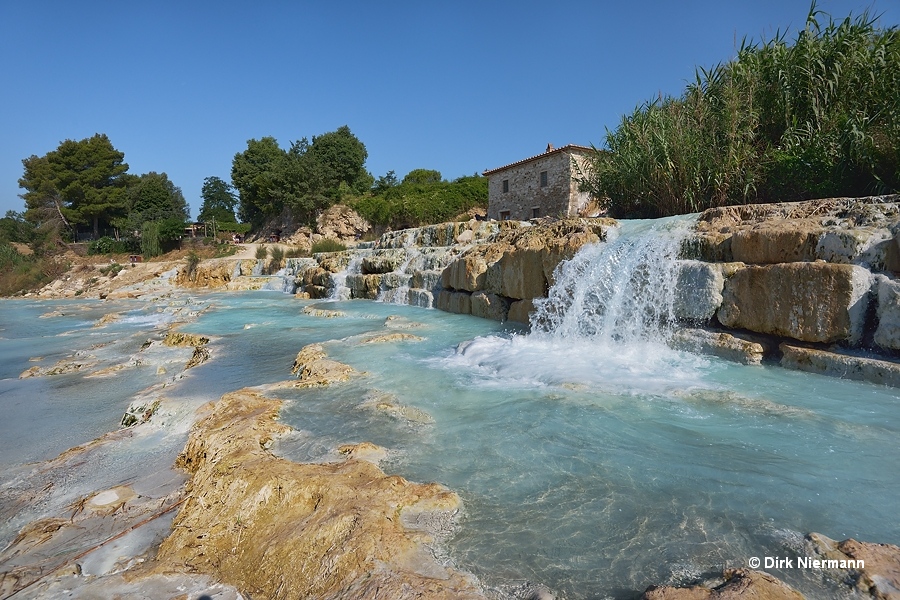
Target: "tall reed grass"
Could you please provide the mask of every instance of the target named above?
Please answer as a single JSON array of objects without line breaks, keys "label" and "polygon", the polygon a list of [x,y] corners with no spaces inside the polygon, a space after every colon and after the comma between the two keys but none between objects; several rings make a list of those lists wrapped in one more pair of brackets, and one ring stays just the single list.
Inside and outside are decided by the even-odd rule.
[{"label": "tall reed grass", "polygon": [[662,97],[641,105],[613,131],[607,131],[605,151],[598,151],[583,174],[582,186],[604,201],[614,216],[654,217],[692,212],[720,205],[799,200],[818,197],[859,196],[900,191],[900,35],[896,27],[880,28],[869,12],[837,22],[813,5],[804,28],[790,45],[783,32],[760,44],[743,40],[734,60],[707,70],[700,67],[680,98]]}]

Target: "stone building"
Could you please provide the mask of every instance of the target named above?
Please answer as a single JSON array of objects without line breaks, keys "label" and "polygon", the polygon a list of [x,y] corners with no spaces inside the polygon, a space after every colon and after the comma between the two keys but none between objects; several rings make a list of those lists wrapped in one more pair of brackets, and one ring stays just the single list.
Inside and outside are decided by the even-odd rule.
[{"label": "stone building", "polygon": [[571,144],[558,148],[549,145],[544,153],[498,168],[484,171],[483,175],[488,177],[489,195],[488,218],[499,220],[527,220],[540,217],[576,216],[590,200],[590,194],[578,190],[577,176],[592,152],[591,148]]}]

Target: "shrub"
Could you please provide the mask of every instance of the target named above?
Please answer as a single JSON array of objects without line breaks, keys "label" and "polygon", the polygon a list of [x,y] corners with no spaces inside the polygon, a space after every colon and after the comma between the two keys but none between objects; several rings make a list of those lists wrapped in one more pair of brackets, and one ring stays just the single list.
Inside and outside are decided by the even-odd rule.
[{"label": "shrub", "polygon": [[896,28],[878,29],[866,11],[859,17],[819,24],[822,13],[813,8],[793,45],[788,45],[783,34],[759,44],[744,41],[735,60],[708,70],[701,68],[680,98],[661,98],[641,105],[606,136],[607,152],[598,152],[584,175],[584,188],[607,200],[612,215],[654,217],[695,211],[728,204],[801,200],[815,197],[860,196],[900,191],[900,70],[900,33]]},{"label": "shrub", "polygon": [[268,250],[266,246],[262,245],[258,245],[255,252],[255,258],[259,260],[265,260],[268,255]]},{"label": "shrub", "polygon": [[195,251],[191,250],[187,255],[185,259],[187,266],[187,275],[190,279],[194,279],[196,272],[197,268],[201,262],[201,258]]},{"label": "shrub", "polygon": [[313,254],[317,253],[338,252],[346,250],[346,246],[338,241],[326,238],[313,244],[311,251]]},{"label": "shrub", "polygon": [[69,265],[53,256],[32,255],[28,256],[22,255],[10,244],[0,241],[0,296],[8,296],[38,289],[61,275],[68,269]]},{"label": "shrub", "polygon": [[267,269],[270,275],[271,274],[276,272],[283,267],[283,261],[285,253],[282,247],[276,245],[271,247],[269,250],[270,260]]},{"label": "shrub", "polygon": [[351,206],[372,224],[399,229],[447,221],[475,207],[486,207],[488,199],[487,178],[476,175],[459,178],[451,182],[429,180],[420,178],[404,179],[403,183],[389,187],[377,193],[352,200]]},{"label": "shrub", "polygon": [[114,277],[125,267],[118,263],[114,262],[109,265],[100,268],[99,271],[102,275],[110,275],[110,277]]},{"label": "shrub", "polygon": [[88,248],[88,255],[109,254],[119,254],[126,253],[130,250],[128,244],[124,241],[116,240],[108,236],[104,236],[89,243]]}]

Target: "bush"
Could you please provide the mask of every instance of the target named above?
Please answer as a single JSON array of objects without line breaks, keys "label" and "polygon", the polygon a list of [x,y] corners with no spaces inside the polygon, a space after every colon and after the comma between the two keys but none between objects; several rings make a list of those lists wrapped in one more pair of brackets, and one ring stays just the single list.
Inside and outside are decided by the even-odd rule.
[{"label": "bush", "polygon": [[584,188],[608,202],[612,216],[657,217],[731,204],[803,200],[816,197],[859,196],[900,191],[900,33],[896,28],[878,29],[865,11],[859,18],[819,25],[822,13],[813,9],[793,45],[788,45],[783,34],[761,44],[743,42],[735,60],[708,70],[701,69],[681,97],[658,99],[640,106],[606,137],[607,152],[598,152],[585,174]]},{"label": "bush", "polygon": [[262,245],[258,245],[255,252],[255,258],[259,260],[265,260],[268,255],[268,250],[266,246]]},{"label": "bush", "polygon": [[105,236],[88,243],[88,255],[111,254],[122,254],[130,251],[129,245],[124,241],[118,240]]},{"label": "bush", "polygon": [[275,273],[282,268],[285,255],[285,253],[282,247],[276,245],[271,247],[269,250],[270,260],[267,269],[269,274]]},{"label": "bush", "polygon": [[197,268],[201,262],[201,258],[195,251],[191,250],[187,255],[185,259],[187,266],[187,275],[189,279],[194,279]]},{"label": "bush", "polygon": [[53,256],[21,255],[15,248],[6,242],[0,241],[0,296],[8,296],[38,289],[64,273],[68,268],[68,264],[58,260]]},{"label": "bush", "polygon": [[100,268],[99,271],[102,275],[110,275],[110,277],[114,277],[125,267],[118,263],[114,262],[109,265]]},{"label": "bush", "polygon": [[487,207],[488,195],[487,178],[475,175],[460,178],[452,182],[440,181],[433,181],[422,183],[415,179],[384,189],[380,192],[350,201],[352,207],[372,224],[399,229],[447,221],[475,207]]},{"label": "bush", "polygon": [[324,239],[313,244],[311,251],[313,254],[317,253],[338,252],[346,250],[346,246],[336,240],[330,239]]}]

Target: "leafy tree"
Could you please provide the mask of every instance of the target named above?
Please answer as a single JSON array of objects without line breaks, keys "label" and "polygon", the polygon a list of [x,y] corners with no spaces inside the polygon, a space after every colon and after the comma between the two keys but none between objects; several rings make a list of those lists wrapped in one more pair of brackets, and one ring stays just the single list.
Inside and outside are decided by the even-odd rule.
[{"label": "leafy tree", "polygon": [[170,181],[166,173],[149,172],[138,177],[135,182],[128,186],[129,214],[137,217],[140,223],[149,220],[159,220],[173,218],[179,219],[183,222],[189,220],[188,207],[181,190]]},{"label": "leafy tree", "polygon": [[402,183],[407,184],[427,184],[438,183],[442,181],[441,173],[439,171],[427,169],[414,169],[407,174],[403,179]]},{"label": "leafy tree", "polygon": [[24,173],[18,184],[27,191],[21,196],[26,202],[26,219],[38,225],[49,219],[57,219],[68,226],[80,223],[91,223],[94,236],[99,235],[100,222],[109,223],[112,219],[124,215],[126,207],[125,176],[128,166],[124,161],[124,153],[117,151],[104,133],[79,141],[65,140],[54,150],[41,157],[33,156],[23,160]]},{"label": "leafy tree", "polygon": [[9,210],[6,214],[0,221],[0,240],[10,242],[27,243],[32,241],[35,237],[35,229],[33,225],[25,220],[24,214]]},{"label": "leafy tree", "polygon": [[217,177],[212,176],[204,179],[201,194],[203,201],[199,215],[199,221],[208,221],[214,219],[220,223],[236,223],[235,210],[238,200],[235,194],[235,189],[232,185]]},{"label": "leafy tree", "polygon": [[475,207],[486,207],[488,198],[487,178],[475,175],[459,178],[451,182],[439,180],[428,183],[415,183],[405,182],[389,188],[382,193],[375,193],[355,199],[351,204],[362,216],[372,223],[397,229],[447,221]]},{"label": "leafy tree", "polygon": [[346,195],[365,192],[372,187],[374,180],[364,167],[367,154],[365,147],[346,125],[335,131],[313,137],[311,142],[305,138],[292,143],[288,151],[281,149],[275,139],[271,137],[248,141],[248,149],[235,155],[232,167],[232,181],[240,196],[239,215],[242,221],[259,225],[267,217],[279,214],[287,207],[297,219],[312,222],[317,212],[333,204]]},{"label": "leafy tree", "polygon": [[335,131],[313,137],[312,143],[305,154],[305,158],[311,163],[310,172],[315,178],[312,188],[320,191],[330,197],[335,197],[337,191],[342,183],[359,194],[372,187],[373,179],[363,167],[368,155],[364,144],[351,132],[348,126],[344,125]]},{"label": "leafy tree", "polygon": [[282,168],[285,153],[279,146],[274,137],[265,137],[260,140],[252,139],[247,142],[247,148],[244,152],[236,154],[233,160],[231,176],[233,184],[239,195],[239,214],[241,221],[261,224],[266,216],[280,213],[284,203],[274,191],[276,176]]},{"label": "leafy tree", "polygon": [[375,194],[382,193],[395,186],[399,183],[394,170],[390,170],[383,176],[379,176],[375,182],[372,189]]}]

